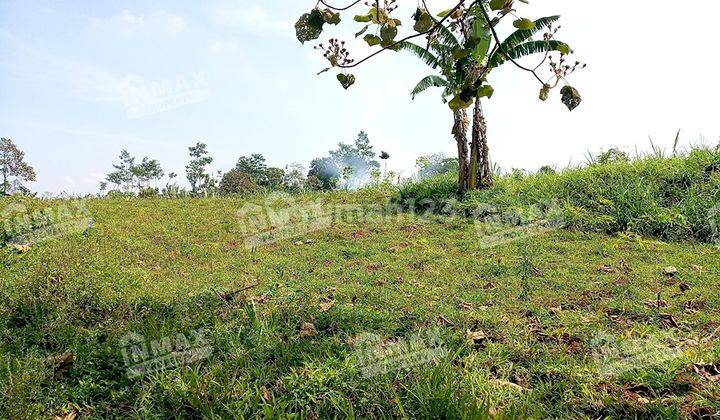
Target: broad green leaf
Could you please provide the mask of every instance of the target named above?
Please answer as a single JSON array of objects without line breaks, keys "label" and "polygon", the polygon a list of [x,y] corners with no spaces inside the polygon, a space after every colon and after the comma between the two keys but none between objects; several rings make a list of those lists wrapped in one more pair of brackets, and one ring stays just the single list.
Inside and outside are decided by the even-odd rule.
[{"label": "broad green leaf", "polygon": [[367,15],[356,15],[353,19],[357,22],[363,23],[367,23],[372,21],[372,16],[369,14],[365,14]]},{"label": "broad green leaf", "polygon": [[303,14],[295,24],[296,34],[297,39],[302,43],[318,38],[322,32],[322,29],[325,22],[322,12],[318,9],[314,9],[309,13]]},{"label": "broad green leaf", "polygon": [[506,0],[491,0],[489,4],[491,9],[494,11],[503,10],[506,6]]},{"label": "broad green leaf", "polygon": [[437,14],[438,17],[443,18],[449,15],[453,10],[454,9],[447,9]]},{"label": "broad green leaf", "polygon": [[382,27],[380,31],[380,36],[382,40],[387,43],[392,42],[398,34],[398,29],[394,24],[390,24],[391,20],[390,22]]},{"label": "broad green leaf", "polygon": [[449,106],[453,111],[459,111],[459,110],[468,108],[472,105],[473,101],[471,98],[469,101],[464,101],[458,93],[448,104]]},{"label": "broad green leaf", "polygon": [[530,30],[535,29],[536,26],[534,21],[531,20],[526,18],[521,18],[519,19],[518,19],[513,22],[513,26],[517,28],[517,29],[526,30]]},{"label": "broad green leaf", "polygon": [[473,36],[477,39],[477,43],[473,49],[473,58],[478,62],[482,63],[488,54],[492,38],[492,34],[490,29],[486,22],[484,16],[478,7],[476,7],[475,12],[476,18],[473,24]]},{"label": "broad green leaf", "polygon": [[470,51],[464,48],[456,48],[452,53],[452,57],[454,60],[458,60],[462,58],[466,57],[469,55]]},{"label": "broad green leaf", "polygon": [[478,89],[477,94],[478,97],[484,97],[491,98],[494,93],[494,88],[490,85],[483,85]]},{"label": "broad green leaf", "polygon": [[421,32],[419,33],[425,32],[431,29],[434,23],[431,15],[424,9],[418,8],[414,16],[415,24],[413,28],[416,32]]},{"label": "broad green leaf", "polygon": [[372,47],[381,43],[381,38],[375,35],[370,34],[366,34],[363,38],[368,45]]},{"label": "broad green leaf", "polygon": [[562,43],[564,44],[559,45],[557,49],[557,50],[563,54],[569,54],[572,52],[570,47],[569,46],[569,45]]},{"label": "broad green leaf", "polygon": [[355,83],[355,76],[351,74],[346,75],[347,74],[337,74],[337,78],[343,87],[346,91],[349,87]]}]

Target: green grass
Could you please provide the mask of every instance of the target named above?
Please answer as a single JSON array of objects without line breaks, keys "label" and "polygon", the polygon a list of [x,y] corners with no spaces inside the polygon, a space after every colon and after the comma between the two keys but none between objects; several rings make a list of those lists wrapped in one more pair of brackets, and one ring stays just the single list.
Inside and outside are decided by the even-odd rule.
[{"label": "green grass", "polygon": [[[720,252],[714,245],[688,242],[666,243],[631,234],[609,235],[560,230],[487,248],[472,219],[402,215],[336,222],[328,228],[247,250],[236,213],[246,203],[238,199],[98,199],[85,202],[95,224],[89,231],[58,237],[20,253],[8,247],[0,249],[0,418],[45,418],[76,411],[84,418],[116,417],[315,418],[469,418],[614,417],[676,418],[720,412],[720,384],[700,376],[692,368],[693,362],[720,363],[720,345],[710,336],[720,325]],[[126,376],[119,340],[131,330],[152,339],[186,333],[203,327],[213,355],[206,360],[133,379]],[[440,359],[366,378],[353,341],[361,334],[376,334],[389,341],[436,329],[447,353]],[[668,359],[634,357],[607,377],[593,357],[598,338],[644,343],[660,342],[679,351]],[[319,199],[334,204],[383,202],[384,194],[367,191],[296,197],[302,202]],[[75,362],[59,376],[46,358],[72,351]],[[59,202],[29,201],[27,209],[58,208]],[[221,294],[257,283],[255,287],[227,301]],[[467,331],[483,331],[487,338],[476,345],[466,337]],[[657,299],[658,292],[668,307],[655,310],[643,302]],[[680,271],[676,279],[666,278],[661,271],[672,264]],[[302,323],[313,323],[317,335],[301,335]],[[687,312],[682,305],[691,300],[702,303]],[[677,327],[663,323],[663,314],[672,315]],[[678,287],[683,282],[691,287],[682,294]],[[335,303],[325,312],[320,307],[330,301]]]}]

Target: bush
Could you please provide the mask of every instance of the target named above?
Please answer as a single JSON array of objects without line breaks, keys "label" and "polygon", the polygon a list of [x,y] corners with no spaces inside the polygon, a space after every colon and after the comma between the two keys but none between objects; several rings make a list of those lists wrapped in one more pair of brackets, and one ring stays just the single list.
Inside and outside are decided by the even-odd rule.
[{"label": "bush", "polygon": [[157,188],[148,187],[146,188],[141,188],[138,193],[138,197],[141,198],[158,198],[159,196],[159,189]]},{"label": "bush", "polygon": [[[710,241],[718,239],[720,221],[720,149],[697,148],[684,155],[665,157],[661,155],[646,156],[632,160],[617,152],[605,153],[586,167],[566,169],[558,173],[544,170],[532,175],[519,171],[497,178],[493,188],[469,193],[467,199],[457,207],[467,214],[476,214],[478,209],[490,207],[500,212],[518,212],[533,206],[547,207],[549,203],[561,209],[568,227],[581,230],[611,233],[631,231],[642,235],[674,240],[687,239]],[[457,186],[454,175],[442,175],[403,186],[395,197],[401,201],[430,199],[440,203],[455,197]]]},{"label": "bush", "polygon": [[249,175],[236,169],[234,169],[224,174],[220,182],[219,189],[221,195],[245,195],[257,193],[264,191],[264,188],[254,182]]},{"label": "bush", "polygon": [[414,208],[418,210],[423,210],[431,207],[435,208],[439,208],[438,204],[443,203],[456,198],[458,192],[457,173],[447,173],[416,181],[407,182],[399,188],[394,200],[404,205],[415,206]]}]

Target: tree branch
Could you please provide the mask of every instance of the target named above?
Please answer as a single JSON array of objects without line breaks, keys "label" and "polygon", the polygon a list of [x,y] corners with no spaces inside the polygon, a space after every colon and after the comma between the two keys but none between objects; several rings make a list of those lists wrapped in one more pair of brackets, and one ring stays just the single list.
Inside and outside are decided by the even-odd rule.
[{"label": "tree branch", "polygon": [[[429,29],[429,30],[408,36],[385,47],[373,53],[366,57],[361,60],[349,65],[339,65],[338,68],[352,68],[357,66],[386,50],[390,49],[404,42],[414,38],[428,34],[433,32],[441,25],[458,9],[463,5],[465,0],[461,0],[449,13]],[[476,0],[467,8],[470,8],[480,0]]]},{"label": "tree branch", "polygon": [[360,3],[363,0],[357,0],[355,1],[351,4],[345,7],[337,7],[329,5],[326,1],[322,0],[318,0],[318,3],[322,4],[330,9],[338,11],[344,11],[349,9]]}]

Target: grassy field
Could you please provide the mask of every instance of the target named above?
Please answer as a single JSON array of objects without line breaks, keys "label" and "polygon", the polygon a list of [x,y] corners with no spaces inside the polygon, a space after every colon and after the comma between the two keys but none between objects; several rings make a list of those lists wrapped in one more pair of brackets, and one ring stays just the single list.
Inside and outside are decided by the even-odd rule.
[{"label": "grassy field", "polygon": [[[33,245],[29,250],[0,249],[0,418],[49,418],[76,413],[83,418],[113,417],[318,418],[338,417],[463,418],[567,417],[582,418],[677,418],[710,416],[720,411],[720,278],[719,251],[714,245],[688,242],[665,243],[631,234],[609,235],[558,230],[489,246],[482,225],[465,218],[411,215],[339,221],[320,229],[248,250],[237,214],[246,202],[238,199],[159,200],[86,200],[85,204],[94,227]],[[132,332],[159,343],[156,350],[178,356],[183,338],[204,353],[175,367],[129,378],[123,339]],[[321,196],[326,202],[347,203],[352,195],[336,195]],[[27,207],[61,206],[60,202],[31,202]],[[679,270],[675,276],[663,273],[669,265]],[[385,198],[380,195],[362,197],[366,202]]]}]

